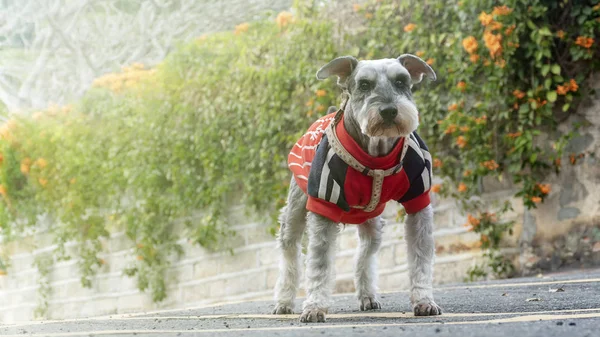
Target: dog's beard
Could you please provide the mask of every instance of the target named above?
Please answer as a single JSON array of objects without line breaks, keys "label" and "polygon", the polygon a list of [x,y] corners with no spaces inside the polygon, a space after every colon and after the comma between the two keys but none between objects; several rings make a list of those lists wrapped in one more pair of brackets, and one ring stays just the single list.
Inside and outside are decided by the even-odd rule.
[{"label": "dog's beard", "polygon": [[406,99],[401,99],[396,105],[398,112],[397,116],[391,121],[387,121],[382,118],[379,112],[379,106],[371,106],[366,113],[367,117],[360,124],[362,133],[370,137],[388,137],[392,138],[401,137],[405,137],[417,129],[419,123],[418,118],[418,111],[414,103]]}]

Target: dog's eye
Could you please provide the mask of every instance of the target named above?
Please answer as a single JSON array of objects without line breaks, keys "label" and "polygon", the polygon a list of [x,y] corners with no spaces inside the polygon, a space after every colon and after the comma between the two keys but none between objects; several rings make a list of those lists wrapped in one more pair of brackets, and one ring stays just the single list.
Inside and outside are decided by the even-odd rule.
[{"label": "dog's eye", "polygon": [[395,86],[400,87],[404,86],[404,82],[401,80],[397,80],[394,82]]},{"label": "dog's eye", "polygon": [[362,91],[366,91],[370,90],[371,86],[371,84],[367,81],[361,81],[359,84],[359,89]]}]

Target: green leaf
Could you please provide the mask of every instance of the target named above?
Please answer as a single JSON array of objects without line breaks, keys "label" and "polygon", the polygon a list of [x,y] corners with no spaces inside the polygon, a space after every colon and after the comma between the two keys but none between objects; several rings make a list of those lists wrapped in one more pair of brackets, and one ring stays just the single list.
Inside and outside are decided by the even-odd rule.
[{"label": "green leaf", "polygon": [[550,70],[550,65],[546,64],[542,66],[541,71],[542,76],[546,76]]},{"label": "green leaf", "polygon": [[557,95],[556,91],[548,91],[546,94],[546,96],[549,102],[555,102],[557,99]]},{"label": "green leaf", "polygon": [[551,68],[552,73],[556,75],[560,75],[561,71],[561,69],[559,65],[557,64],[553,64]]},{"label": "green leaf", "polygon": [[547,36],[551,36],[553,35],[549,29],[547,28],[549,27],[542,27],[539,31],[540,35]]},{"label": "green leaf", "polygon": [[567,103],[563,105],[562,110],[564,112],[568,111],[570,107],[570,105],[571,104]]}]

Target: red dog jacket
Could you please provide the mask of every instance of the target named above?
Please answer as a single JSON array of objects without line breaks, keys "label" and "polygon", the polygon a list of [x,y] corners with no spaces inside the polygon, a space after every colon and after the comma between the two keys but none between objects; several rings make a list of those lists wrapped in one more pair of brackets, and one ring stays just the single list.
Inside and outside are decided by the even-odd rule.
[{"label": "red dog jacket", "polygon": [[400,140],[388,155],[381,157],[373,157],[363,150],[345,130],[341,110],[338,116],[334,112],[315,121],[308,130],[293,147],[288,157],[288,165],[292,172],[298,185],[308,196],[307,209],[337,222],[352,224],[359,224],[382,213],[388,201],[395,200],[401,203],[408,214],[416,213],[430,204],[429,191],[431,183],[431,156],[425,144],[416,132]]}]

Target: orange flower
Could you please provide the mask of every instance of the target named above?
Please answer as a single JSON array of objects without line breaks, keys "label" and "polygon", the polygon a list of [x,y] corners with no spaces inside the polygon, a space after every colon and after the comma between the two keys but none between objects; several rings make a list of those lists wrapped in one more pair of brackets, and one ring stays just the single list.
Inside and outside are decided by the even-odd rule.
[{"label": "orange flower", "polygon": [[480,57],[480,56],[476,54],[472,54],[471,56],[470,54],[470,61],[474,63],[478,62],[478,61]]},{"label": "orange flower", "polygon": [[484,116],[477,118],[475,118],[475,123],[479,125],[480,124],[485,124],[487,119],[487,116],[484,115]]},{"label": "orange flower", "polygon": [[234,34],[236,35],[240,35],[240,34],[245,32],[248,31],[250,25],[248,24],[250,23],[242,23],[240,24],[235,26]]},{"label": "orange flower", "polygon": [[412,32],[416,27],[416,25],[412,23],[410,23],[405,26],[404,27],[404,31],[407,32]]},{"label": "orange flower", "polygon": [[433,186],[432,184],[430,191],[434,193],[439,193],[441,189],[441,184],[434,184]]},{"label": "orange flower", "polygon": [[460,127],[460,130],[463,132],[467,132],[471,129],[467,126],[462,126],[464,127]]},{"label": "orange flower", "polygon": [[513,91],[513,96],[514,96],[518,99],[523,99],[521,98],[525,97],[525,93],[517,89]]},{"label": "orange flower", "polygon": [[562,30],[560,30],[556,32],[556,36],[561,39],[563,39],[565,34],[566,33]]},{"label": "orange flower", "polygon": [[433,160],[433,167],[435,168],[439,168],[443,166],[443,164],[441,160],[437,158],[436,158],[434,159]]},{"label": "orange flower", "polygon": [[569,87],[567,86],[558,85],[556,91],[558,95],[566,95],[568,93],[569,89]]},{"label": "orange flower", "polygon": [[518,103],[514,103],[513,108],[516,110],[520,109],[519,108],[519,104]]},{"label": "orange flower", "polygon": [[569,84],[569,90],[575,92],[577,91],[579,87],[575,80],[574,79],[570,79]]},{"label": "orange flower", "polygon": [[485,12],[481,12],[481,13],[478,18],[483,26],[487,26],[489,24],[493,21],[493,16],[492,14],[488,14]]},{"label": "orange flower", "polygon": [[539,203],[543,200],[541,198],[536,196],[537,197],[531,197],[530,200],[535,203]]},{"label": "orange flower", "polygon": [[316,96],[319,97],[323,97],[327,95],[325,94],[327,94],[325,90],[319,89],[321,90],[317,90],[316,92]]},{"label": "orange flower", "polygon": [[510,26],[505,29],[505,34],[506,36],[510,36],[516,27],[516,24],[515,26],[514,24]]},{"label": "orange flower", "polygon": [[457,87],[460,91],[464,92],[466,89],[466,83],[463,81],[461,81],[457,83]]},{"label": "orange flower", "polygon": [[475,37],[471,36],[470,36],[462,40],[463,49],[464,48],[469,54],[472,54],[476,52],[478,48],[478,43]]},{"label": "orange flower", "polygon": [[309,99],[311,100],[307,101],[305,105],[308,107],[312,106],[314,104],[314,100],[313,99]]},{"label": "orange flower", "polygon": [[7,190],[5,186],[4,185],[0,185],[0,195],[4,196],[2,197],[7,197]]},{"label": "orange flower", "polygon": [[594,39],[592,38],[587,37],[583,36],[578,36],[580,37],[577,37],[575,44],[587,49],[591,48],[591,47],[594,43]]},{"label": "orange flower", "polygon": [[575,165],[576,161],[576,157],[575,154],[570,154],[569,159],[570,159],[570,163],[573,165]]},{"label": "orange flower", "polygon": [[502,16],[510,14],[513,10],[514,9],[511,9],[505,5],[501,6],[494,7],[492,14],[493,15]]},{"label": "orange flower", "polygon": [[489,237],[487,235],[483,234],[482,234],[480,238],[482,243],[488,243],[489,241]]},{"label": "orange flower", "polygon": [[293,17],[292,13],[286,11],[282,11],[284,12],[281,12],[277,15],[276,20],[277,25],[281,28],[286,26],[293,21]]},{"label": "orange flower", "polygon": [[600,10],[600,3],[596,4],[593,8],[592,6],[592,10],[596,11]]},{"label": "orange flower", "polygon": [[70,185],[71,184],[75,184],[77,180],[75,179],[77,178],[73,178],[69,180]]},{"label": "orange flower", "polygon": [[501,68],[504,68],[506,64],[506,61],[504,59],[500,59],[496,61],[495,64],[496,65]]},{"label": "orange flower", "polygon": [[492,21],[487,28],[493,31],[494,30],[499,30],[503,27],[502,23],[496,21]]},{"label": "orange flower", "polygon": [[462,192],[466,192],[468,188],[467,189],[467,185],[461,182],[458,187],[458,191],[462,193]]},{"label": "orange flower", "polygon": [[537,184],[536,186],[540,191],[541,193],[545,195],[550,193],[551,190],[550,185],[551,184]]},{"label": "orange flower", "polygon": [[318,112],[323,112],[325,109],[326,108],[322,105],[318,105],[316,109]]},{"label": "orange flower", "polygon": [[141,261],[142,259],[143,261],[144,257],[140,255],[137,255],[136,259]]},{"label": "orange flower", "polygon": [[416,56],[421,57],[426,53],[422,51],[417,51],[415,54]]},{"label": "orange flower", "polygon": [[99,259],[98,262],[100,265],[105,265],[106,263],[107,262],[103,259]]},{"label": "orange flower", "polygon": [[449,134],[453,133],[457,130],[457,126],[455,124],[451,124],[445,129],[444,133],[447,134]]},{"label": "orange flower", "polygon": [[373,18],[373,14],[371,13],[365,13],[365,18],[367,19],[371,19]]},{"label": "orange flower", "polygon": [[456,141],[456,143],[459,148],[463,148],[467,145],[467,141],[464,136],[459,136]]},{"label": "orange flower", "polygon": [[475,217],[470,214],[467,215],[468,220],[468,224],[474,227],[475,229],[480,223],[480,219],[479,219]]},{"label": "orange flower", "polygon": [[463,174],[463,177],[469,177],[472,173],[472,171],[470,170],[465,170]]},{"label": "orange flower", "polygon": [[4,159],[3,154],[0,153],[0,166],[2,164]]},{"label": "orange flower", "polygon": [[556,166],[560,167],[561,165],[561,159],[559,158],[557,158],[554,162]]},{"label": "orange flower", "polygon": [[490,31],[485,30],[484,35],[484,40],[486,48],[489,50],[490,54],[491,57],[494,58],[498,56],[502,53],[502,44],[501,46],[502,39],[502,35],[500,34],[494,34]]},{"label": "orange flower", "polygon": [[38,181],[41,186],[44,187],[47,185],[48,181],[47,179],[39,178]]},{"label": "orange flower", "polygon": [[433,58],[430,58],[425,62],[429,65],[433,65],[435,61]]},{"label": "orange flower", "polygon": [[448,107],[448,111],[454,111],[458,109],[458,104],[454,103],[449,106]]},{"label": "orange flower", "polygon": [[22,160],[20,166],[20,171],[24,174],[28,174],[30,170],[31,163],[31,159],[30,158],[26,158]]},{"label": "orange flower", "polygon": [[516,138],[522,135],[522,132],[520,131],[513,133],[508,133],[508,137],[511,138]]},{"label": "orange flower", "polygon": [[356,12],[360,11],[361,7],[361,5],[359,4],[353,4],[353,11]]},{"label": "orange flower", "polygon": [[490,170],[495,170],[500,166],[494,161],[496,160],[487,160],[489,161],[482,162],[481,165],[486,168]]},{"label": "orange flower", "polygon": [[36,165],[41,169],[45,168],[47,166],[47,162],[44,158],[40,158],[36,161]]}]

